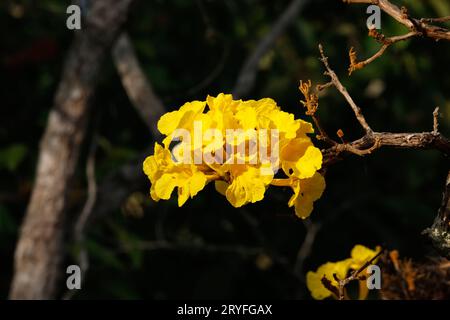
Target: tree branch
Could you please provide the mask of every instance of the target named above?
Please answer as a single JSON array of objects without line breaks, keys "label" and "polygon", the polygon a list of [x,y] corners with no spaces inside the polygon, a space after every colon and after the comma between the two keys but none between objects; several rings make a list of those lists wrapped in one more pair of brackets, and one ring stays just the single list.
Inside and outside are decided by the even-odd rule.
[{"label": "tree branch", "polygon": [[239,73],[238,78],[232,91],[234,98],[239,98],[245,96],[253,87],[261,58],[271,49],[275,42],[298,15],[298,14],[303,7],[309,0],[293,0],[274,24],[269,32],[258,44],[251,54],[246,60],[242,68]]},{"label": "tree branch", "polygon": [[159,97],[155,94],[152,86],[145,75],[136,56],[133,46],[129,37],[126,33],[122,33],[118,38],[113,48],[112,53],[113,59],[124,88],[133,105],[138,112],[141,118],[150,130],[155,140],[162,137],[157,128],[157,123],[159,119],[165,112],[164,106]]},{"label": "tree branch", "polygon": [[[382,147],[391,147],[403,149],[434,149],[440,151],[446,156],[450,156],[450,141],[440,133],[436,134],[433,132],[411,133],[373,132],[371,136],[367,135],[353,142],[345,144],[341,144],[322,150],[323,156],[324,168],[341,160],[342,160],[345,155],[356,154],[361,156],[369,154]],[[372,148],[369,153],[359,154],[355,150],[363,151],[369,149]]]},{"label": "tree branch", "polygon": [[352,47],[350,53],[350,61],[351,61],[349,69],[349,76],[356,70],[361,69],[375,60],[382,56],[387,49],[392,45],[398,42],[407,40],[418,35],[417,32],[410,32],[404,35],[396,36],[391,37],[387,38],[385,36],[374,29],[369,29],[369,36],[375,38],[378,42],[382,43],[382,47],[375,54],[369,58],[361,62],[357,62],[356,57],[356,53]]},{"label": "tree branch", "polygon": [[10,292],[10,299],[51,299],[57,295],[57,282],[61,273],[61,262],[63,258],[63,243],[65,212],[67,205],[67,192],[78,161],[79,151],[84,137],[90,109],[89,100],[93,93],[97,83],[99,71],[106,53],[126,19],[129,8],[133,0],[98,0],[93,3],[83,28],[77,35],[66,60],[61,82],[55,96],[54,105],[50,113],[45,133],[41,142],[35,183],[20,234],[15,254],[14,276]]},{"label": "tree branch", "polygon": [[387,0],[343,0],[344,3],[353,4],[374,4],[379,6],[382,10],[400,23],[406,27],[411,31],[415,32],[419,35],[437,40],[450,40],[450,30],[441,27],[435,26],[431,24],[431,20],[438,22],[448,21],[448,17],[431,19],[419,19],[411,18],[408,13],[407,9],[404,7],[400,8]]},{"label": "tree branch", "polygon": [[[445,156],[450,157],[450,140],[443,136],[439,131],[439,107],[435,108],[433,115],[433,128],[431,132],[409,133],[374,132],[367,123],[361,110],[353,100],[335,73],[331,68],[328,62],[328,58],[324,55],[323,48],[319,44],[319,50],[321,55],[321,59],[325,66],[326,70],[325,74],[331,78],[331,82],[345,98],[354,112],[356,117],[361,125],[366,131],[366,134],[361,138],[350,143],[334,144],[327,149],[322,150],[323,158],[323,167],[325,168],[343,159],[344,155],[355,154],[359,156],[365,156],[384,146],[407,149],[434,149],[442,152]],[[450,257],[450,185],[450,172],[449,174],[443,199],[443,203],[432,227],[423,232],[429,235],[437,249],[445,256]],[[339,288],[339,297],[342,297],[342,288]],[[324,285],[330,287],[330,283],[325,280]],[[327,85],[318,87],[319,90],[329,86]]]},{"label": "tree branch", "polygon": [[368,34],[382,44],[382,47],[372,56],[364,61],[358,62],[356,58],[356,53],[352,47],[350,51],[350,63],[349,72],[350,76],[355,70],[361,69],[383,55],[386,50],[392,45],[397,42],[406,40],[418,36],[422,36],[431,38],[437,41],[442,39],[446,40],[450,40],[450,30],[448,29],[432,25],[433,22],[445,22],[449,20],[449,17],[438,18],[432,19],[428,18],[416,19],[410,17],[406,8],[406,7],[399,8],[387,0],[344,0],[342,2],[351,4],[358,3],[373,4],[378,5],[381,9],[400,23],[408,28],[410,32],[404,35],[395,36],[387,38],[375,29],[370,29]]},{"label": "tree branch", "polygon": [[[359,156],[365,156],[384,146],[406,149],[435,149],[440,151],[445,155],[450,156],[450,141],[438,132],[438,122],[439,108],[436,108],[433,113],[433,129],[431,132],[413,133],[374,132],[366,120],[360,107],[354,101],[333,70],[328,63],[328,59],[325,55],[322,45],[318,45],[322,61],[326,69],[325,74],[330,77],[331,83],[344,97],[353,111],[358,121],[365,131],[365,135],[359,139],[349,143],[335,143],[329,148],[322,150],[323,156],[323,166],[326,167],[342,159],[342,155],[355,154]],[[322,89],[326,86],[319,86]],[[330,87],[327,83],[326,87]]]},{"label": "tree branch", "polygon": [[367,132],[365,133],[371,135],[372,131],[360,109],[353,100],[346,89],[342,84],[334,71],[330,67],[328,61],[328,57],[325,56],[322,45],[319,43],[319,49],[321,57],[321,60],[325,66],[326,70],[326,74],[330,77],[332,83],[335,87],[344,97],[352,109],[357,119],[363,128]]}]

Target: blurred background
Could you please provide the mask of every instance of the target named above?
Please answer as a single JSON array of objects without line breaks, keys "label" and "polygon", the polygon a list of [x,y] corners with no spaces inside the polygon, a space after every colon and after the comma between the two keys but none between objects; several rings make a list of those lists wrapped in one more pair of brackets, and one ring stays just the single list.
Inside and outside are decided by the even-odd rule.
[{"label": "blurred background", "polygon": [[[93,101],[92,114],[77,170],[70,190],[64,265],[77,264],[80,250],[87,252],[89,262],[82,288],[73,295],[72,299],[111,298],[127,299],[206,298],[311,298],[304,282],[304,274],[325,262],[345,259],[355,244],[399,250],[400,254],[420,260],[434,251],[421,232],[432,224],[440,204],[442,190],[449,163],[440,152],[382,149],[364,158],[350,157],[330,168],[326,175],[327,187],[308,221],[299,220],[287,203],[291,193],[281,188],[269,188],[263,201],[236,210],[211,185],[179,209],[175,198],[155,203],[148,197],[149,183],[143,173],[132,185],[126,182],[108,185],[109,177],[131,161],[141,161],[143,150],[151,150],[154,141],[145,121],[136,110],[124,89],[112,57],[107,54]],[[432,130],[432,112],[436,106],[442,107],[441,133],[450,136],[450,103],[449,44],[426,39],[415,39],[392,46],[379,60],[348,77],[348,50],[354,46],[361,60],[378,51],[379,45],[367,36],[366,20],[368,16],[364,5],[346,5],[336,0],[305,1],[292,22],[257,63],[256,81],[242,97],[246,99],[273,98],[283,109],[309,121],[300,105],[299,81],[311,79],[314,84],[327,82],[318,55],[317,44],[322,43],[333,67],[376,131],[419,132]],[[60,78],[64,61],[76,31],[66,29],[68,0],[2,0],[0,4],[0,228],[0,298],[7,298],[13,272],[14,250],[34,179],[40,141]],[[170,112],[190,100],[205,100],[206,96],[233,91],[244,64],[289,5],[290,1],[224,0],[139,1],[132,8],[125,27],[143,71],[165,109]],[[319,113],[324,127],[334,138],[337,130],[342,129],[348,142],[363,135],[350,109],[340,95],[331,88],[320,97]],[[111,205],[95,209],[96,218],[89,224],[82,246],[74,241],[70,232],[87,198],[86,163],[93,145],[95,149],[95,178],[104,203]],[[443,0],[406,1],[396,0],[395,4],[407,6],[411,15],[417,17],[450,16],[450,2]],[[387,35],[404,34],[406,29],[382,13],[382,32]],[[308,231],[311,239],[303,246]],[[64,294],[63,281],[60,290]]]}]

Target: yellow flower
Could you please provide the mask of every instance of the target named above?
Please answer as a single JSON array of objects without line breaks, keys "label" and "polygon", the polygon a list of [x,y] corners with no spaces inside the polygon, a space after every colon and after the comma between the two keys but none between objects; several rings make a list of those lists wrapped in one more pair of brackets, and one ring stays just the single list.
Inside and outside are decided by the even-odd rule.
[{"label": "yellow flower", "polygon": [[304,219],[308,217],[311,213],[313,209],[313,202],[320,198],[325,188],[325,181],[323,177],[319,173],[315,173],[313,177],[306,179],[293,179],[291,186],[294,192],[288,203],[289,207],[295,206],[295,211],[298,217]]},{"label": "yellow flower", "polygon": [[[293,114],[282,111],[275,101],[269,98],[245,101],[233,99],[232,95],[222,93],[215,97],[208,96],[205,101],[196,101],[185,103],[180,109],[163,115],[158,122],[158,130],[164,135],[163,146],[155,143],[154,154],[144,161],[143,168],[151,183],[150,196],[156,201],[169,199],[176,187],[178,195],[178,204],[181,206],[205,187],[208,182],[215,181],[216,190],[223,194],[231,205],[237,207],[262,200],[269,185],[282,186],[291,186],[294,191],[294,195],[289,202],[289,206],[294,206],[298,217],[306,218],[312,212],[313,204],[321,195],[325,186],[324,178],[318,173],[322,165],[322,154],[313,144],[307,134],[313,133],[313,126],[308,122],[295,118]],[[280,166],[287,177],[283,179],[272,179]],[[175,138],[179,141],[176,145],[170,144]]]},{"label": "yellow flower", "polygon": [[318,148],[314,147],[309,137],[305,137],[297,138],[290,140],[284,145],[282,147],[280,155],[280,159],[282,164],[282,168],[286,175],[292,175],[300,179],[310,178],[321,168],[322,162],[322,154]]},{"label": "yellow flower", "polygon": [[164,141],[164,146],[169,144],[172,137],[173,132],[177,129],[181,129],[192,130],[193,124],[196,119],[203,111],[207,103],[198,101],[192,101],[194,102],[189,102],[183,105],[179,110],[167,113],[162,116],[158,122],[157,126],[159,131],[163,134],[168,136]]},{"label": "yellow flower", "polygon": [[226,196],[227,200],[235,207],[240,207],[248,203],[253,203],[262,200],[267,187],[270,183],[273,177],[274,176],[262,174],[262,173],[260,168],[250,167],[241,165],[237,165],[232,167],[230,172],[232,179],[231,185],[223,181],[216,181],[216,190],[220,193]]},{"label": "yellow flower", "polygon": [[350,258],[342,261],[336,262],[328,262],[322,265],[318,268],[316,272],[309,271],[306,276],[306,281],[307,287],[310,291],[313,298],[317,300],[322,300],[331,296],[333,294],[322,284],[322,279],[324,276],[330,281],[332,285],[337,286],[337,282],[334,278],[334,273],[340,279],[344,279],[347,275],[351,262]]},{"label": "yellow flower", "polygon": [[353,246],[355,247],[351,250],[351,255],[352,261],[351,268],[355,270],[357,270],[362,267],[365,263],[371,259],[379,252],[380,248],[378,247],[374,250],[372,250],[362,245],[358,245]]},{"label": "yellow flower", "polygon": [[170,199],[172,192],[176,186],[178,189],[178,203],[180,207],[186,202],[188,198],[196,195],[206,185],[207,179],[203,172],[199,171],[194,165],[177,165],[171,158],[170,152],[156,143],[155,146],[154,155],[146,158],[143,165],[144,172],[149,178],[151,184],[150,194],[153,200],[158,201],[162,199],[166,200]]},{"label": "yellow flower", "polygon": [[[377,247],[375,251],[361,245],[355,245],[351,252],[351,257],[341,261],[333,262],[328,262],[322,265],[315,271],[309,271],[306,276],[307,287],[310,291],[313,298],[319,300],[321,300],[329,297],[333,294],[323,285],[322,281],[323,275],[329,280],[333,286],[337,287],[338,283],[334,278],[333,274],[336,274],[338,278],[342,280],[346,278],[350,270],[358,270],[368,261],[374,257],[381,248]],[[359,292],[360,299],[364,299],[367,295],[367,287],[363,280],[360,280],[360,294]]]}]

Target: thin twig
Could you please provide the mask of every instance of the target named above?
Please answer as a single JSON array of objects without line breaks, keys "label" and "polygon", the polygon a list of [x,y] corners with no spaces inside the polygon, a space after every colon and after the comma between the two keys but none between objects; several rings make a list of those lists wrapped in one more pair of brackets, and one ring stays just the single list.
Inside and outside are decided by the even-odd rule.
[{"label": "thin twig", "polygon": [[232,91],[234,98],[239,98],[246,95],[250,91],[254,84],[260,61],[268,51],[272,48],[276,41],[283,33],[286,29],[295,19],[302,8],[309,0],[293,0],[274,24],[269,32],[258,44],[251,54],[246,60],[242,68],[239,73],[238,78]]},{"label": "thin twig", "polygon": [[369,260],[364,263],[360,268],[352,272],[349,276],[344,279],[339,279],[336,274],[333,274],[334,279],[337,281],[338,285],[338,299],[340,300],[344,300],[345,298],[345,288],[349,282],[356,280],[359,280],[359,275],[379,257],[383,251],[384,250],[380,250],[376,255]]},{"label": "thin twig", "polygon": [[442,23],[449,22],[450,20],[450,16],[445,16],[447,17],[435,18],[421,18],[420,21],[422,22],[431,23],[429,24],[438,23]]},{"label": "thin twig", "polygon": [[303,271],[305,260],[310,256],[315,239],[317,234],[321,228],[321,224],[317,222],[313,222],[309,220],[303,220],[303,223],[306,229],[306,234],[302,244],[298,251],[294,268],[294,272],[299,278],[304,280],[305,278],[304,269]]},{"label": "thin twig", "polygon": [[433,113],[433,133],[437,135],[438,133],[439,135],[439,107],[436,107]]},{"label": "thin twig", "polygon": [[329,65],[328,60],[324,53],[323,48],[321,44],[319,44],[319,49],[321,57],[321,60],[325,66],[327,70],[326,74],[330,77],[331,81],[336,88],[344,97],[348,103],[351,107],[357,119],[365,131],[369,135],[373,132],[366,120],[360,108],[356,104],[346,89],[342,84],[336,74]]},{"label": "thin twig", "polygon": [[[77,220],[74,229],[74,239],[79,251],[78,256],[78,263],[81,270],[81,277],[80,281],[82,285],[84,281],[86,273],[89,267],[89,256],[84,243],[86,223],[92,213],[97,197],[97,186],[95,174],[95,154],[97,145],[96,141],[96,137],[94,134],[86,164],[86,176],[88,188],[87,189],[87,199]],[[68,290],[63,297],[64,300],[70,300],[76,292],[75,290]]]},{"label": "thin twig", "polygon": [[[403,35],[390,37],[385,39],[383,35],[381,42],[384,44],[381,47],[374,55],[367,59],[359,62],[353,61],[352,62],[349,68],[349,74],[351,75],[355,70],[360,69],[371,63],[375,60],[382,56],[387,49],[392,45],[400,41],[404,41],[413,37],[420,35],[420,32],[413,31]],[[374,34],[378,37],[382,36],[374,29],[370,29],[369,36]],[[349,54],[354,54],[356,58],[356,52],[351,50]]]},{"label": "thin twig", "polygon": [[[411,31],[415,31],[420,32],[423,36],[437,40],[450,40],[450,30],[448,29],[432,25],[430,19],[416,19],[409,16],[405,8],[400,8],[392,3],[388,0],[343,0],[344,3],[353,4],[376,4],[386,13],[409,29]],[[433,22],[445,22],[449,20],[449,17],[444,17],[442,18],[437,18],[433,19]]]}]

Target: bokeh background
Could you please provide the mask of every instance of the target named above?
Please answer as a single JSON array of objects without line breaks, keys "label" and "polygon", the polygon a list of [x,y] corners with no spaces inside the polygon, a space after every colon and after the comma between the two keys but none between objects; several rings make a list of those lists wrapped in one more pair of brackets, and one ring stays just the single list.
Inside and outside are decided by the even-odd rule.
[{"label": "bokeh background", "polygon": [[[136,186],[121,185],[128,195],[119,207],[107,210],[91,224],[83,244],[89,254],[89,267],[83,287],[73,299],[108,298],[132,299],[199,298],[311,298],[301,275],[327,261],[344,260],[355,243],[400,250],[401,255],[420,260],[434,251],[421,231],[432,224],[440,204],[441,194],[449,163],[439,152],[383,149],[365,158],[351,157],[331,167],[326,175],[327,187],[307,223],[295,217],[293,209],[286,206],[291,190],[270,187],[263,201],[236,210],[211,185],[179,209],[175,199],[154,203],[147,196],[149,185],[144,175]],[[442,107],[441,132],[450,136],[450,86],[449,65],[450,45],[422,38],[398,43],[372,64],[348,77],[348,49],[354,45],[361,59],[375,53],[379,45],[367,36],[365,5],[348,6],[337,0],[315,0],[307,2],[292,24],[260,62],[255,85],[244,98],[274,98],[283,109],[309,121],[300,105],[299,80],[311,79],[314,84],[327,82],[318,55],[317,44],[322,43],[333,67],[376,131],[411,132],[431,131],[432,113],[436,106]],[[13,270],[13,254],[34,178],[40,141],[74,31],[65,29],[67,0],[2,0],[0,7],[0,298],[7,297]],[[145,73],[168,112],[178,108],[186,101],[205,99],[207,95],[231,92],[243,63],[288,5],[289,1],[225,0],[138,1],[125,25]],[[94,139],[97,147],[95,173],[99,184],[111,173],[137,157],[154,143],[146,125],[132,106],[123,88],[112,60],[108,55],[94,99],[93,115],[70,195],[69,230],[84,204],[86,193],[85,169],[87,154]],[[326,130],[333,135],[339,128],[344,131],[346,141],[360,137],[362,133],[349,107],[336,91],[328,90],[320,99],[319,114]],[[444,0],[406,1],[396,0],[397,5],[406,5],[414,17],[450,16],[450,3]],[[305,238],[307,227],[321,225],[301,268],[296,267],[297,254]],[[387,35],[403,34],[406,30],[383,13],[381,30]],[[76,263],[79,249],[68,233],[65,265]]]}]

